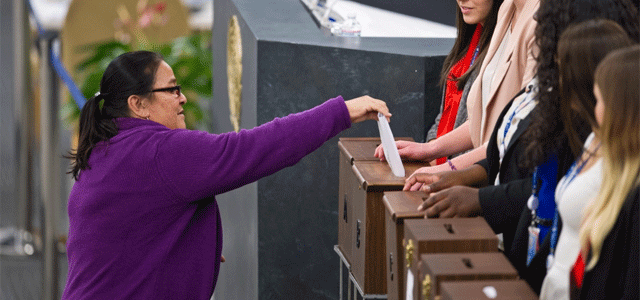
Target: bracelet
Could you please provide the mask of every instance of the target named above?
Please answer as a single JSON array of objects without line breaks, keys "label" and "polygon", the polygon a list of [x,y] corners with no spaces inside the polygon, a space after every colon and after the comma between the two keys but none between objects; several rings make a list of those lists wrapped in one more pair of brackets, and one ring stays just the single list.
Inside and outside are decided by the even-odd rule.
[{"label": "bracelet", "polygon": [[452,171],[456,171],[457,169],[453,164],[451,160],[447,159],[447,162],[450,167]]}]

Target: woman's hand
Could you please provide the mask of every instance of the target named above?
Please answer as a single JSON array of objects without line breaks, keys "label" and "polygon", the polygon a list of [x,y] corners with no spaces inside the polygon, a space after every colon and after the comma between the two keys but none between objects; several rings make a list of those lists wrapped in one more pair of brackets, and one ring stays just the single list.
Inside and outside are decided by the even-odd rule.
[{"label": "woman's hand", "polygon": [[457,176],[453,175],[457,171],[444,171],[446,172],[434,173],[413,173],[410,177],[406,179],[404,188],[402,189],[405,191],[410,191],[414,185],[421,184],[421,190],[428,193],[437,192],[443,189],[456,185],[460,185],[462,181]]},{"label": "woman's hand", "polygon": [[[432,183],[440,180],[441,173],[445,172],[450,171],[450,167],[446,164],[441,164],[433,167],[429,166],[418,169],[407,179],[403,190],[413,191],[417,191],[423,188],[423,184],[432,184]],[[424,189],[424,191],[429,192],[435,192],[433,191],[428,191]],[[420,174],[425,174],[425,176],[419,175]],[[423,181],[417,179],[423,179]]]},{"label": "woman's hand", "polygon": [[381,100],[376,99],[369,96],[362,96],[351,100],[345,101],[345,103],[349,112],[352,123],[356,123],[367,120],[376,120],[379,118],[377,116],[379,112],[383,113],[388,119],[392,116],[389,111],[385,102]]},{"label": "woman's hand", "polygon": [[[427,160],[431,157],[433,152],[431,144],[420,143],[408,141],[401,141],[396,141],[396,147],[398,148],[398,152],[401,158],[405,159],[423,161]],[[382,144],[375,149],[374,157],[380,158],[381,162],[385,160],[384,152]]]},{"label": "woman's hand", "polygon": [[458,185],[474,187],[480,187],[486,185],[488,175],[482,166],[475,164],[467,168],[461,170],[451,171],[446,171],[438,173],[419,173],[420,169],[407,178],[404,188],[405,192],[412,189],[410,188],[419,183],[422,184],[421,190],[427,193],[435,193],[450,187]]},{"label": "woman's hand", "polygon": [[483,212],[479,202],[479,190],[475,188],[460,186],[455,186],[432,194],[417,209],[421,211],[426,211],[426,217],[433,217],[448,218],[459,217],[468,217],[480,215]]}]

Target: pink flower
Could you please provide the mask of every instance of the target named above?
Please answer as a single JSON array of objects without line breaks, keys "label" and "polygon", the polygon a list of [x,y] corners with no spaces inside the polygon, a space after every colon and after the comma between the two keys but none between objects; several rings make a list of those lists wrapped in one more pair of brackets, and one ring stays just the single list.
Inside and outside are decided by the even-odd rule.
[{"label": "pink flower", "polygon": [[150,25],[153,18],[153,13],[148,11],[146,11],[139,17],[138,22],[138,26],[141,28],[145,28],[149,26]]}]

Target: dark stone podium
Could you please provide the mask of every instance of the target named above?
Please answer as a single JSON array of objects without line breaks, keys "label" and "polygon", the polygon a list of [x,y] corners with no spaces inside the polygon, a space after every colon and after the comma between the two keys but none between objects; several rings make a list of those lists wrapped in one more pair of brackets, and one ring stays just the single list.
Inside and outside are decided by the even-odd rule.
[{"label": "dark stone podium", "polygon": [[[252,128],[275,118],[308,109],[338,95],[348,100],[365,94],[385,101],[393,114],[390,124],[395,136],[423,140],[439,109],[441,92],[437,84],[443,60],[453,44],[453,39],[405,38],[359,38],[353,39],[331,36],[319,29],[310,14],[299,0],[214,0],[213,55],[214,96],[212,105],[214,133],[231,132],[227,68],[227,37],[231,16],[237,16],[242,42],[242,91],[241,128]],[[336,137],[292,167],[280,171],[257,182],[218,196],[224,231],[223,254],[228,262],[222,264],[214,299],[338,299],[339,260],[332,247],[337,244],[338,210],[338,166],[339,152]],[[378,136],[377,125],[373,120],[355,125],[339,136]],[[432,0],[434,6],[441,2]]]}]

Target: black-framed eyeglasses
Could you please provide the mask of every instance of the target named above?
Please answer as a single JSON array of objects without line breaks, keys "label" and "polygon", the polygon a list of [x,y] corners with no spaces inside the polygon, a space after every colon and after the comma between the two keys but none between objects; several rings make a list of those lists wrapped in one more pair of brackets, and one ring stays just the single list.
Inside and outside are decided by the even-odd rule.
[{"label": "black-framed eyeglasses", "polygon": [[155,89],[150,91],[150,93],[157,92],[168,92],[174,94],[178,97],[181,95],[181,86],[179,85],[175,85],[177,86],[163,88]]}]

